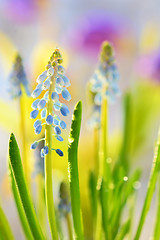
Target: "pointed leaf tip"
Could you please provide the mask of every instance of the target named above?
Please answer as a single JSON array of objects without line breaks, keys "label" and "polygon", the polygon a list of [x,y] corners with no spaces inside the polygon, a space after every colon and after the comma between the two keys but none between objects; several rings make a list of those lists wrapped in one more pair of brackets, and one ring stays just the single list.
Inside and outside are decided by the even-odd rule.
[{"label": "pointed leaf tip", "polygon": [[80,108],[82,108],[82,101],[81,100],[76,104],[75,109]]}]

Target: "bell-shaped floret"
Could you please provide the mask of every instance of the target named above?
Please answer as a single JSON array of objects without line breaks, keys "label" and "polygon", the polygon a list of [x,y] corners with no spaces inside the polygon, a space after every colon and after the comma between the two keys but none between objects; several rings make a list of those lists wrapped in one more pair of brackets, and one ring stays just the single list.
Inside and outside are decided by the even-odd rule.
[{"label": "bell-shaped floret", "polygon": [[53,124],[53,116],[52,115],[48,115],[46,119],[46,123],[49,125]]},{"label": "bell-shaped floret", "polygon": [[37,109],[38,108],[38,104],[40,101],[40,99],[36,99],[32,104],[32,106],[30,106],[34,109]]},{"label": "bell-shaped floret", "polygon": [[69,87],[71,85],[69,79],[65,76],[62,77],[62,78],[64,82],[65,87]]},{"label": "bell-shaped floret", "polygon": [[45,71],[40,75],[39,75],[36,81],[36,82],[40,84],[43,83],[44,79],[45,80],[47,76],[47,71]]},{"label": "bell-shaped floret", "polygon": [[62,142],[63,140],[63,138],[59,135],[57,135],[55,136],[57,140]]},{"label": "bell-shaped floret", "polygon": [[35,134],[40,134],[42,129],[42,125],[38,124],[40,125],[36,126],[35,130]]},{"label": "bell-shaped floret", "polygon": [[45,99],[41,99],[38,104],[38,109],[40,110],[44,108],[46,104],[46,100]]},{"label": "bell-shaped floret", "polygon": [[64,85],[64,81],[61,77],[57,77],[56,82],[56,84],[60,86],[61,87],[65,86]]},{"label": "bell-shaped floret", "polygon": [[48,146],[44,146],[43,150],[44,148],[44,154],[47,155],[49,151],[49,150]]},{"label": "bell-shaped floret", "polygon": [[60,126],[62,129],[66,129],[67,126],[65,122],[64,121],[60,121]]},{"label": "bell-shaped floret", "polygon": [[32,92],[31,96],[34,98],[36,98],[41,94],[42,90],[41,88],[37,88]]},{"label": "bell-shaped floret", "polygon": [[55,116],[53,119],[53,124],[57,126],[59,125],[59,118],[58,120]]},{"label": "bell-shaped floret", "polygon": [[65,87],[62,91],[62,96],[65,100],[70,101],[71,100],[71,96],[69,92]]},{"label": "bell-shaped floret", "polygon": [[34,125],[33,125],[35,129],[38,125],[41,125],[42,121],[39,119],[38,119],[34,122]]},{"label": "bell-shaped floret", "polygon": [[43,84],[42,89],[45,90],[49,89],[50,85],[50,78],[47,78],[45,82]]},{"label": "bell-shaped floret", "polygon": [[37,145],[38,147],[38,142],[36,141],[32,144],[31,145],[31,149],[36,149]]},{"label": "bell-shaped floret", "polygon": [[64,104],[62,104],[60,110],[61,114],[64,116],[68,116],[69,115],[69,111],[68,107]]},{"label": "bell-shaped floret", "polygon": [[38,115],[39,111],[35,109],[36,110],[34,110],[30,113],[30,117],[33,119],[35,119]]},{"label": "bell-shaped floret", "polygon": [[47,110],[45,107],[44,109],[42,109],[41,113],[41,117],[42,119],[46,118]]},{"label": "bell-shaped floret", "polygon": [[54,72],[54,68],[50,67],[47,72],[47,76],[51,77],[52,75],[53,77]]},{"label": "bell-shaped floret", "polygon": [[58,72],[60,75],[64,75],[65,74],[65,70],[63,66],[59,65],[58,68]]},{"label": "bell-shaped floret", "polygon": [[52,92],[52,93],[51,97],[53,101],[58,101],[59,100],[59,96],[56,92]]},{"label": "bell-shaped floret", "polygon": [[62,151],[60,149],[56,149],[56,153],[60,156],[62,157],[64,155]]},{"label": "bell-shaped floret", "polygon": [[63,89],[62,87],[56,84],[55,89],[55,90],[57,94],[61,94]]},{"label": "bell-shaped floret", "polygon": [[58,135],[62,134],[61,133],[61,130],[57,125],[54,129],[55,133]]},{"label": "bell-shaped floret", "polygon": [[57,101],[53,103],[53,106],[56,111],[60,111],[62,103],[61,105],[60,101]]}]

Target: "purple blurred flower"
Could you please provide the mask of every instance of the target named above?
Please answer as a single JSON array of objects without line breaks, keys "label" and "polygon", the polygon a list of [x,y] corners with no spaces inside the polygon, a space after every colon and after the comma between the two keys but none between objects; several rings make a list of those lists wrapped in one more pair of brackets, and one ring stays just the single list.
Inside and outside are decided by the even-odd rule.
[{"label": "purple blurred flower", "polygon": [[[4,6],[4,10],[8,18],[16,22],[23,23],[33,21],[37,16],[38,11],[37,10],[41,7],[43,7],[45,0],[42,0],[40,5],[39,1],[38,3],[38,0],[6,0],[3,6]],[[46,2],[48,2],[47,0]]]},{"label": "purple blurred flower", "polygon": [[79,23],[74,27],[77,29],[72,29],[71,33],[70,34],[70,42],[71,46],[77,49],[86,53],[86,54],[97,55],[97,54],[102,43],[102,42],[106,40],[112,43],[115,47],[118,45],[118,41],[126,36],[127,32],[126,23],[122,17],[119,17],[113,14],[112,15],[107,13],[108,12],[100,11],[91,11],[88,15],[83,18],[81,18]]},{"label": "purple blurred flower", "polygon": [[159,48],[156,52],[147,54],[139,58],[136,64],[136,70],[141,77],[153,79],[154,80],[160,82],[160,50]]}]

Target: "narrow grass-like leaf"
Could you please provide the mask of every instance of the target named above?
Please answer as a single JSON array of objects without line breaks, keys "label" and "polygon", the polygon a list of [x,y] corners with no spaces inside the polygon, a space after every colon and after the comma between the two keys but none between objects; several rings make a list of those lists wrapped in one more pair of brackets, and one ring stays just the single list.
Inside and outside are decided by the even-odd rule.
[{"label": "narrow grass-like leaf", "polygon": [[108,192],[109,192],[105,181],[102,179],[100,191],[100,197],[102,212],[102,221],[105,237],[106,240],[111,239],[112,239],[111,226],[110,222],[108,220],[108,214],[109,216],[108,211],[107,204],[106,204],[108,200],[109,194],[108,196]]},{"label": "narrow grass-like leaf", "polygon": [[1,206],[0,207],[0,239],[5,240],[14,240],[14,237],[10,226],[6,216]]},{"label": "narrow grass-like leaf", "polygon": [[160,169],[160,135],[159,134],[157,143],[155,150],[155,152],[153,162],[153,166],[152,166],[150,178],[146,195],[142,211],[138,226],[134,240],[138,240],[140,237],[141,233],[146,217],[149,210],[152,199],[154,193],[157,180],[158,173]]},{"label": "narrow grass-like leaf", "polygon": [[11,185],[14,198],[15,202],[18,212],[19,216],[24,232],[26,236],[26,239],[30,239],[32,240],[33,238],[30,228],[27,221],[26,217],[21,201],[16,185],[14,177],[11,169],[10,164],[9,165],[9,173]]},{"label": "narrow grass-like leaf", "polygon": [[119,159],[119,163],[122,164],[125,170],[126,174],[128,173],[129,167],[129,161],[128,156],[130,152],[131,138],[131,131],[130,131],[132,123],[132,108],[131,97],[130,93],[126,93],[126,95],[124,97],[124,127],[123,127],[124,129],[122,146]]},{"label": "narrow grass-like leaf", "polygon": [[58,208],[55,213],[56,219],[56,224],[59,238],[59,240],[64,240],[64,236],[62,228],[62,221],[61,223],[60,218],[58,210]]},{"label": "narrow grass-like leaf", "polygon": [[90,198],[90,202],[91,206],[92,214],[94,221],[95,221],[97,214],[97,194],[96,185],[97,187],[96,177],[94,173],[95,172],[90,172],[89,179],[89,188]]},{"label": "narrow grass-like leaf", "polygon": [[130,228],[130,223],[131,223],[130,219],[128,220],[124,223],[120,229],[118,234],[116,238],[114,239],[117,240],[123,240],[128,233]]},{"label": "narrow grass-like leaf", "polygon": [[116,191],[114,196],[115,200],[111,214],[111,219],[110,219],[112,227],[113,234],[113,238],[117,233],[119,228],[119,226],[123,212],[125,206],[128,198],[133,194],[135,190],[134,187],[133,187],[136,182],[139,181],[141,174],[141,172],[138,168],[129,179],[127,182],[123,182],[125,181],[123,179],[116,184]]},{"label": "narrow grass-like leaf", "polygon": [[24,175],[21,159],[19,150],[18,145],[15,138],[14,134],[12,133],[10,137],[9,146],[9,163],[11,167],[12,172],[15,179],[15,181],[19,194],[28,222],[29,225],[34,238],[35,239],[40,239],[38,240],[44,239],[41,229],[39,225],[31,199],[28,188],[27,187]]},{"label": "narrow grass-like leaf", "polygon": [[83,233],[82,220],[80,204],[80,192],[79,185],[78,166],[78,156],[77,158],[78,150],[78,146],[80,130],[81,125],[82,105],[81,101],[80,100],[75,107],[74,112],[72,118],[72,122],[70,132],[68,148],[68,166],[69,176],[70,188],[71,200],[72,212],[74,229],[75,235],[75,239],[79,239],[79,240],[83,239]]}]

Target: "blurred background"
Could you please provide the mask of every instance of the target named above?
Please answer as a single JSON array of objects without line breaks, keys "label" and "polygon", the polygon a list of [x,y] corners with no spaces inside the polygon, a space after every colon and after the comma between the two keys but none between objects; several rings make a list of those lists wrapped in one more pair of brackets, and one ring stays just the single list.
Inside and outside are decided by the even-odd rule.
[{"label": "blurred background", "polygon": [[[20,119],[18,102],[10,97],[8,90],[9,86],[9,77],[14,61],[17,52],[22,56],[24,68],[32,91],[37,76],[44,71],[45,66],[51,54],[55,47],[60,47],[64,60],[64,65],[67,70],[67,75],[70,79],[71,83],[70,91],[72,96],[72,100],[69,104],[69,108],[73,113],[73,107],[80,98],[83,102],[83,116],[80,145],[79,157],[80,181],[82,190],[82,204],[87,214],[89,202],[83,200],[87,198],[87,189],[82,187],[86,185],[88,172],[93,166],[92,133],[87,130],[86,123],[90,113],[89,106],[86,99],[86,86],[87,82],[91,77],[97,64],[101,43],[105,40],[110,41],[114,46],[118,66],[120,74],[120,83],[121,95],[109,109],[109,122],[110,154],[113,158],[118,156],[119,147],[122,139],[123,123],[123,95],[127,92],[131,92],[133,98],[134,120],[134,125],[131,130],[133,133],[133,142],[131,152],[131,164],[132,168],[141,167],[143,171],[141,185],[138,195],[138,202],[136,207],[135,220],[135,228],[138,221],[145,194],[152,161],[154,145],[160,121],[160,21],[159,9],[160,5],[158,0],[148,0],[144,1],[132,0],[110,0],[106,1],[102,0],[97,1],[93,0],[82,1],[66,0],[0,0],[0,144],[0,196],[2,204],[17,240],[23,239],[22,232],[16,210],[13,201],[7,175],[8,138],[11,131],[15,133],[20,142],[20,132],[19,125]],[[35,138],[32,123],[29,117],[31,99],[25,104],[28,148],[28,154],[33,158],[29,145]],[[157,199],[153,199],[152,206],[146,221],[145,227],[141,239],[149,239],[149,233],[151,233],[154,222],[154,207]],[[67,177],[67,159],[65,158],[53,163],[55,170],[61,171],[61,174]],[[34,168],[35,164],[33,159],[31,167],[34,173]],[[85,228],[89,224],[84,216]],[[36,180],[33,175],[33,189]],[[68,121],[68,126],[70,126],[71,116]],[[64,145],[67,145],[67,131],[66,136],[66,141]]]}]

